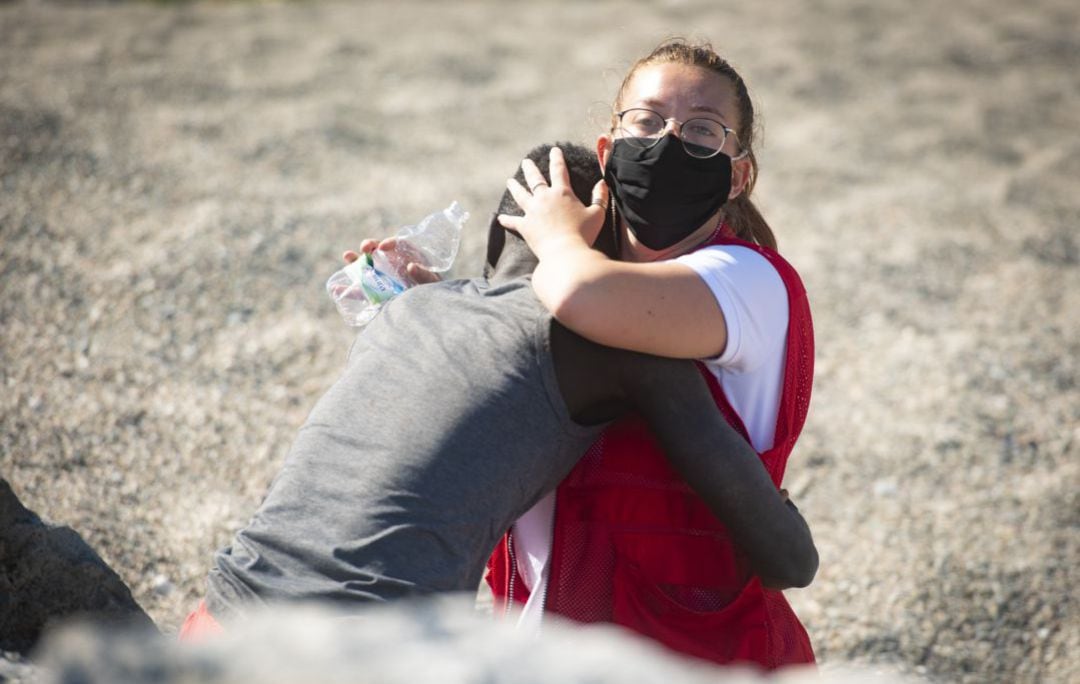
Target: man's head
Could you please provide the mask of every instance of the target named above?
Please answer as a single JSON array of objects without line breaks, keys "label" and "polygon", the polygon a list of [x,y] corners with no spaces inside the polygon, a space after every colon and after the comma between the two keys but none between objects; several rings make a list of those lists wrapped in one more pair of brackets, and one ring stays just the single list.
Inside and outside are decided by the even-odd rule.
[{"label": "man's head", "polygon": [[[484,269],[484,277],[512,278],[532,273],[537,263],[536,258],[521,237],[501,226],[496,218],[499,213],[521,216],[523,213],[507,189],[503,195],[498,208],[490,221],[487,254]],[[574,193],[585,204],[590,204],[592,189],[601,178],[600,168],[595,153],[589,149],[577,144],[561,142],[556,144],[563,152]],[[593,247],[611,256],[615,255],[614,236],[608,217]],[[533,148],[526,156],[536,163],[546,178],[550,179],[549,166],[549,152],[553,145],[545,144]],[[519,165],[515,178],[525,185],[524,175]]]}]

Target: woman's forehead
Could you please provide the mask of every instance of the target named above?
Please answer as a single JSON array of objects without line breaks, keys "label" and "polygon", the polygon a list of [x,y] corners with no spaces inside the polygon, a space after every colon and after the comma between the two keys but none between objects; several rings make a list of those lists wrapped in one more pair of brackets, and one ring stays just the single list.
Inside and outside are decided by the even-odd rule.
[{"label": "woman's forehead", "polygon": [[702,67],[673,63],[663,63],[640,67],[629,82],[620,104],[621,109],[637,106],[644,106],[655,109],[668,116],[674,116],[671,112],[659,110],[678,109],[684,112],[714,114],[731,124],[737,114],[734,88],[728,78]]}]

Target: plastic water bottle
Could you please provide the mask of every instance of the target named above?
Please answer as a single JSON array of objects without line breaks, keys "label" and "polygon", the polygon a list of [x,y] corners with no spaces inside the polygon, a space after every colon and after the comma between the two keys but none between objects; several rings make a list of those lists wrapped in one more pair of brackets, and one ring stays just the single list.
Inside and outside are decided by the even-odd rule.
[{"label": "plastic water bottle", "polygon": [[444,210],[431,214],[414,226],[406,226],[396,234],[397,242],[394,251],[384,252],[380,250],[367,254],[332,275],[326,283],[327,291],[346,323],[351,326],[362,326],[372,319],[383,304],[417,283],[407,274],[408,263],[417,263],[432,272],[440,273],[449,269],[458,253],[461,231],[469,215],[455,200]]}]

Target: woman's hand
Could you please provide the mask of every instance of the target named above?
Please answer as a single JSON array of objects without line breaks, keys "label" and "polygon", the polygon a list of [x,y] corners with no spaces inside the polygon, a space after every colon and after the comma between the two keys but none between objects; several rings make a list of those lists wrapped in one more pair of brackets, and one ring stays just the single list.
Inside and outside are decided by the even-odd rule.
[{"label": "woman's hand", "polygon": [[550,154],[551,187],[547,187],[542,172],[528,160],[522,163],[524,178],[531,191],[515,180],[508,181],[507,187],[526,216],[498,215],[500,224],[521,234],[540,261],[530,282],[541,303],[559,322],[577,334],[602,345],[673,358],[712,358],[725,350],[727,331],[725,319],[709,286],[693,269],[672,259],[643,263],[613,260],[590,247],[603,225],[609,197],[603,180],[594,187],[590,206],[585,206],[573,195],[562,150],[553,147]]},{"label": "woman's hand", "polygon": [[359,252],[351,250],[346,250],[341,257],[347,263],[355,262],[363,254],[368,254],[377,250],[387,253],[388,259],[391,263],[407,262],[405,274],[417,284],[436,282],[442,280],[440,275],[427,269],[414,261],[415,255],[404,245],[399,245],[395,236],[381,240],[365,239],[360,245]]},{"label": "woman's hand", "polygon": [[563,249],[590,248],[603,226],[608,198],[606,185],[602,180],[593,188],[592,203],[588,206],[583,205],[571,188],[567,167],[561,150],[554,146],[550,152],[550,185],[533,161],[526,158],[521,164],[528,189],[514,178],[508,179],[507,186],[517,204],[523,209],[525,216],[498,215],[498,220],[503,227],[514,230],[522,236],[541,262],[546,258],[556,257]]}]

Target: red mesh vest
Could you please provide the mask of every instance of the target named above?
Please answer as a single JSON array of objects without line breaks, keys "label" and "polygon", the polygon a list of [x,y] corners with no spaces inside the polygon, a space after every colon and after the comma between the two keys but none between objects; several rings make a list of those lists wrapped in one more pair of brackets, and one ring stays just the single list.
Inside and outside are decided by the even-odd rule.
[{"label": "red mesh vest", "polygon": [[[781,592],[767,590],[749,572],[744,558],[735,548],[723,526],[670,467],[640,416],[628,416],[607,428],[557,490],[550,574],[544,610],[581,622],[610,622],[632,629],[679,652],[719,663],[750,662],[769,668],[815,661],[809,638]],[[734,238],[715,237],[702,246],[733,244],[752,248],[770,261],[786,284],[789,302],[789,320],[784,378],[773,447],[760,455],[775,484],[780,485],[788,457],[806,419],[813,376],[813,340],[812,323],[805,290],[795,270],[774,251]],[[514,565],[509,533],[497,546],[489,562],[488,580],[495,597],[496,612],[501,614],[509,602],[525,602],[529,594]],[[711,372],[699,365],[720,411],[746,438],[746,430]]]}]

